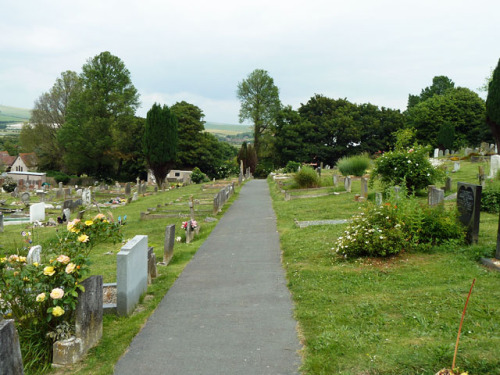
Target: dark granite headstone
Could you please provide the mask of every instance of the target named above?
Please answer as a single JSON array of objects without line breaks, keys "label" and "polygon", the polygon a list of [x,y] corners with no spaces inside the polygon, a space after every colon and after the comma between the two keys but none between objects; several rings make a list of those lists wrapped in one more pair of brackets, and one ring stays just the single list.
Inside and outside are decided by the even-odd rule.
[{"label": "dark granite headstone", "polygon": [[480,215],[481,197],[482,187],[479,185],[470,184],[461,182],[458,182],[457,187],[457,207],[460,213],[459,220],[467,227],[467,234],[466,239],[469,244],[477,243],[478,239]]},{"label": "dark granite headstone", "polygon": [[169,263],[173,256],[174,247],[175,241],[175,224],[171,224],[166,226],[165,232],[164,253],[163,262],[166,266]]},{"label": "dark granite headstone", "polygon": [[18,334],[13,320],[2,320],[0,317],[0,373],[3,375],[20,375],[24,374]]}]

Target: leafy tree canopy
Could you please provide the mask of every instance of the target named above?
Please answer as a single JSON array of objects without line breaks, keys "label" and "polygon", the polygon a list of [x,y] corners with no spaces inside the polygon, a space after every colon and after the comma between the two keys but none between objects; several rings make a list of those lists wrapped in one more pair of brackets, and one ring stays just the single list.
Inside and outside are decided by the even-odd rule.
[{"label": "leafy tree canopy", "polygon": [[434,76],[432,85],[423,89],[419,95],[409,95],[408,102],[407,110],[409,110],[420,103],[425,101],[425,100],[429,99],[435,95],[443,95],[449,90],[454,88],[455,86],[454,82],[449,78],[445,76]]},{"label": "leafy tree canopy", "polygon": [[494,138],[497,145],[500,145],[500,59],[498,64],[493,72],[488,88],[488,95],[486,101],[486,121],[490,128]]}]

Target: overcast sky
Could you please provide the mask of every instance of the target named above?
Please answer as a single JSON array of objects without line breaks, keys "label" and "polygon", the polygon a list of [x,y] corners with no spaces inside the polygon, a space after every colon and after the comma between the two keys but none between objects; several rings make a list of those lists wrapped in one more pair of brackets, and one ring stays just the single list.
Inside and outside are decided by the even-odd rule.
[{"label": "overcast sky", "polygon": [[431,85],[433,76],[446,75],[458,85],[477,91],[500,59],[500,0],[420,0],[416,1],[394,0],[251,0],[247,1],[197,0],[144,0],[140,1],[90,0],[0,0],[2,19],[0,26],[0,104],[31,109],[34,101],[44,92],[49,90],[61,72],[68,70],[79,72],[86,61],[103,51],[109,51],[123,60],[139,93],[142,105],[137,114],[144,116],[154,102],[170,105],[182,100],[195,104],[205,112],[207,122],[238,123],[239,102],[236,97],[236,85],[257,68],[267,70],[280,90],[281,102],[296,108],[317,93],[333,98],[345,98],[356,103],[370,103],[391,108],[405,109],[409,93],[419,94],[422,88]]}]

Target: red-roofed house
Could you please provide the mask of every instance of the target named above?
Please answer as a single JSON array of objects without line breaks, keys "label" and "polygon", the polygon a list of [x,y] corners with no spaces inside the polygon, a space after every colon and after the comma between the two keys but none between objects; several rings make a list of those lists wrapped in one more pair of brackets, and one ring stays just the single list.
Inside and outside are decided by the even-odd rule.
[{"label": "red-roofed house", "polygon": [[18,158],[15,156],[10,156],[7,151],[0,151],[0,168],[6,171],[10,171],[11,167],[16,160]]},{"label": "red-roofed house", "polygon": [[35,153],[21,153],[17,156],[10,156],[7,151],[0,151],[0,162],[6,172],[33,172],[37,171],[37,161]]}]

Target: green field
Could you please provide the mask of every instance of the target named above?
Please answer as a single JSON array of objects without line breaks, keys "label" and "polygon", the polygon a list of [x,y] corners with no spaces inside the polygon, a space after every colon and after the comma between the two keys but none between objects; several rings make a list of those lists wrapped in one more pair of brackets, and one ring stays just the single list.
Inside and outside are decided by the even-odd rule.
[{"label": "green field", "polygon": [[222,124],[222,123],[207,122],[205,125],[205,129],[207,132],[219,134],[224,135],[235,135],[243,133],[247,133],[252,131],[252,127],[247,125]]},{"label": "green field", "polygon": [[10,123],[23,122],[28,121],[31,115],[31,111],[28,109],[19,108],[0,105],[0,123],[12,122]]}]

